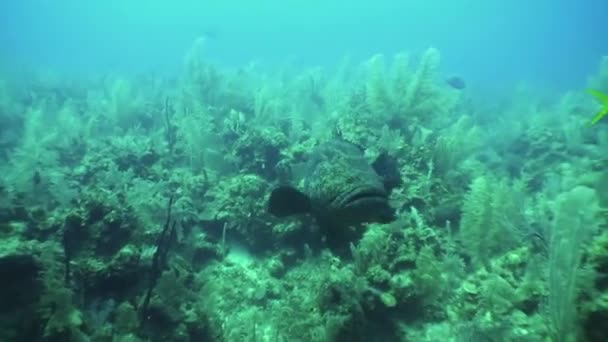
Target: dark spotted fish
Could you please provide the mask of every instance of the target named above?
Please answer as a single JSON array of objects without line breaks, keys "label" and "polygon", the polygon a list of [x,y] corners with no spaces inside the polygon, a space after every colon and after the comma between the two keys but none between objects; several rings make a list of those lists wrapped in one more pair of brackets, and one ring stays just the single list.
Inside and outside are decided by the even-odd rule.
[{"label": "dark spotted fish", "polygon": [[284,217],[300,214],[310,214],[315,218],[321,227],[336,229],[368,222],[388,223],[394,220],[394,210],[389,204],[388,197],[390,192],[386,189],[384,180],[366,160],[361,150],[355,145],[341,141],[333,141],[317,147],[313,152],[309,161],[304,164],[300,186],[288,185],[282,185],[274,189],[270,196],[268,204],[269,212],[278,217]]}]

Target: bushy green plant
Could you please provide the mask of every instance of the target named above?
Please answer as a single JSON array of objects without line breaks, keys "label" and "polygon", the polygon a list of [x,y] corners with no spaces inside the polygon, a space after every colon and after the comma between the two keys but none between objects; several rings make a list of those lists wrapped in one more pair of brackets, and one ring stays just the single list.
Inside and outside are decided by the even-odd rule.
[{"label": "bushy green plant", "polygon": [[437,49],[429,48],[424,53],[417,68],[413,71],[409,72],[409,57],[405,54],[398,54],[395,58],[389,76],[387,74],[383,55],[375,55],[368,63],[368,78],[366,84],[366,101],[373,114],[390,120],[403,121],[427,121],[431,119],[430,115],[433,109],[441,99],[440,93],[436,85],[436,77],[440,61],[440,54]]},{"label": "bushy green plant", "polygon": [[525,203],[525,188],[522,182],[509,182],[503,179],[499,180],[489,176],[480,176],[473,180],[469,191],[465,197],[462,209],[462,218],[460,226],[459,238],[465,248],[465,252],[471,259],[475,266],[487,265],[493,256],[503,253],[516,246],[520,243],[526,232],[527,224],[524,213]]},{"label": "bushy green plant", "polygon": [[548,269],[548,294],[545,307],[545,315],[553,341],[560,342],[578,341],[580,327],[576,301],[580,293],[582,273],[590,270],[583,270],[583,249],[597,231],[601,222],[598,196],[594,190],[583,186],[577,186],[571,190],[563,193],[558,196],[554,210],[555,218],[550,231]]},{"label": "bushy green plant", "polygon": [[43,204],[54,197],[52,190],[55,184],[63,185],[63,174],[59,166],[59,155],[55,147],[58,135],[56,131],[48,129],[48,114],[43,107],[32,107],[26,113],[26,118],[24,130],[20,145],[13,151],[9,158],[9,166],[3,174],[9,192],[23,199],[25,205]]},{"label": "bushy green plant", "polygon": [[202,37],[195,40],[192,46],[186,54],[184,61],[184,71],[182,81],[182,90],[183,100],[188,103],[188,107],[192,107],[197,104],[205,104],[209,105],[216,104],[222,85],[222,80],[221,75],[215,67],[205,61],[203,52],[206,42],[205,38]]},{"label": "bushy green plant", "polygon": [[437,91],[435,82],[440,61],[440,54],[438,50],[434,48],[430,48],[426,50],[421,58],[418,68],[412,77],[406,91],[403,106],[410,108],[418,108],[437,95]]},{"label": "bushy green plant", "polygon": [[447,270],[442,267],[442,262],[435,254],[431,246],[423,246],[418,253],[416,260],[416,268],[413,272],[412,276],[418,293],[426,305],[429,305],[442,296],[447,289],[445,280],[450,276],[448,272],[452,271],[457,272],[457,270]]},{"label": "bushy green plant", "polygon": [[394,111],[393,101],[391,91],[388,85],[386,73],[385,59],[383,55],[375,55],[369,60],[368,65],[369,74],[366,86],[367,103],[374,114],[384,117],[390,117]]},{"label": "bushy green plant", "polygon": [[479,127],[473,124],[471,118],[467,116],[461,116],[455,123],[439,132],[439,135],[435,142],[433,149],[433,166],[438,175],[444,178],[450,174],[456,172],[463,161],[473,156],[479,149],[483,143],[483,136]]}]

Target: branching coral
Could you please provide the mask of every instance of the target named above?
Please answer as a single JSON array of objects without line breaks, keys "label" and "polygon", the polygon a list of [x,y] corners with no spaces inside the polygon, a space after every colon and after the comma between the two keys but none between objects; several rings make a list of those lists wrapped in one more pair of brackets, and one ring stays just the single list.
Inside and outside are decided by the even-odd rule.
[{"label": "branching coral", "polygon": [[[452,90],[437,80],[440,51],[428,48],[414,65],[407,54],[399,54],[387,64],[381,54],[372,57],[359,74],[344,66],[333,76],[320,69],[258,70],[248,66],[234,71],[208,64],[201,50],[205,41],[198,39],[184,61],[183,73],[174,78],[100,77],[101,81],[66,84],[23,78],[18,89],[11,81],[0,85],[0,163],[0,222],[1,246],[35,244],[49,239],[41,287],[23,294],[27,299],[40,298],[22,317],[10,318],[18,310],[6,310],[0,323],[4,327],[34,316],[34,330],[24,340],[79,338],[97,340],[138,340],[137,310],[148,312],[157,339],[187,341],[249,340],[253,341],[398,340],[400,332],[410,340],[544,340],[551,333],[556,341],[576,333],[582,315],[587,335],[601,341],[604,335],[588,327],[605,319],[606,297],[580,287],[581,282],[605,291],[607,279],[599,277],[592,283],[581,270],[588,259],[596,272],[604,276],[604,243],[596,242],[588,258],[581,251],[591,232],[607,225],[605,213],[598,208],[608,203],[605,153],[608,137],[603,129],[580,130],[593,102],[580,94],[568,95],[549,106],[523,95],[517,106],[490,116],[496,108],[481,108],[475,103],[453,104],[475,90]],[[297,174],[299,164],[319,142],[342,140],[359,145],[370,159],[390,154],[383,168],[398,167],[391,201],[398,208],[397,221],[386,225],[362,223],[346,231],[352,240],[336,237],[352,252],[325,250],[321,234],[309,220],[278,222],[268,214],[267,198],[273,186]],[[165,199],[175,192],[175,245],[147,305],[135,307],[147,295],[143,272],[163,250],[153,243],[163,220]],[[606,92],[608,61],[605,57],[589,86]],[[341,176],[340,184],[320,185],[319,193],[353,181]],[[0,339],[16,340],[11,329],[5,329]],[[365,201],[367,196],[353,196],[349,201]],[[21,280],[27,273],[5,278]],[[538,321],[546,311],[546,323]],[[546,308],[540,308],[546,294]]]}]

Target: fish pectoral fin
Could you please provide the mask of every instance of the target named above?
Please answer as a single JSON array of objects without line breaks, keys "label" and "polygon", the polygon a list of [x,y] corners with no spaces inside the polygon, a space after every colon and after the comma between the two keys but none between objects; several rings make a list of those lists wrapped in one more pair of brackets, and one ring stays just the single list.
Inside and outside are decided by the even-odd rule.
[{"label": "fish pectoral fin", "polygon": [[587,91],[599,100],[603,105],[608,107],[608,95],[601,92],[597,90],[592,89],[588,89]]},{"label": "fish pectoral fin", "polygon": [[595,124],[601,119],[605,116],[608,115],[608,108],[605,108],[595,116],[592,120],[590,124],[593,125]]},{"label": "fish pectoral fin", "polygon": [[284,217],[292,215],[310,213],[312,208],[311,201],[307,195],[293,187],[289,186],[280,186],[273,190],[270,196],[268,204],[268,209],[271,214],[278,217]]},{"label": "fish pectoral fin", "polygon": [[595,124],[601,119],[605,116],[608,115],[608,95],[601,92],[597,90],[592,89],[588,89],[587,91],[599,100],[603,106],[602,110],[591,120],[590,125],[594,125]]}]

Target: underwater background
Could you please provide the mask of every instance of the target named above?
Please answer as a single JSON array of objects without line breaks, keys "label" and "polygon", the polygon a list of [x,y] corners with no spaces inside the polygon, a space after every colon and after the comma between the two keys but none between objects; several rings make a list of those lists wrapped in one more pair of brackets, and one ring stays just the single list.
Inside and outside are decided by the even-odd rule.
[{"label": "underwater background", "polygon": [[608,341],[608,154],[608,18],[606,0],[422,1],[138,1],[21,0],[0,2],[0,341],[229,341],[259,342],[264,341]]}]

